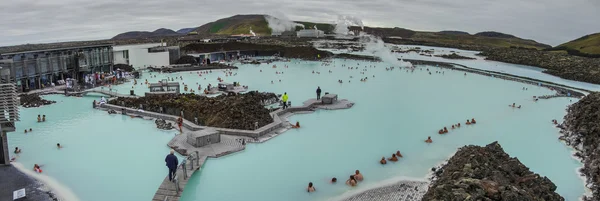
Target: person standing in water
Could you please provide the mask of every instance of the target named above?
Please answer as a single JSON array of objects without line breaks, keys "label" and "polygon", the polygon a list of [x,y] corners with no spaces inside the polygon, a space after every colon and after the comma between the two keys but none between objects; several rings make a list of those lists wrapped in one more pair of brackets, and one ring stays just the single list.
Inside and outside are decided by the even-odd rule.
[{"label": "person standing in water", "polygon": [[174,150],[172,148],[170,151],[170,154],[166,156],[165,161],[167,166],[169,170],[169,181],[173,181],[177,168],[178,163],[178,159],[177,158],[174,154]]},{"label": "person standing in water", "polygon": [[312,182],[309,182],[307,190],[307,192],[311,193],[309,192],[314,192],[316,190],[315,187],[314,187]]},{"label": "person standing in water", "polygon": [[321,92],[321,90],[319,86],[316,91],[317,96],[317,100],[320,100]]}]

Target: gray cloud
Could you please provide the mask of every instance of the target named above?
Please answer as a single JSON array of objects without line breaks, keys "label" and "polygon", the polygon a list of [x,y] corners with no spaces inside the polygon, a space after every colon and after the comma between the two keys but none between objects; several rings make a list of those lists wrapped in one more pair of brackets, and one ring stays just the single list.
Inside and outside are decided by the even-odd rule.
[{"label": "gray cloud", "polygon": [[366,26],[377,26],[400,27],[416,30],[434,31],[447,30],[459,30],[474,33],[482,31],[497,31],[556,45],[590,33],[600,32],[600,0],[506,0],[502,1],[484,0],[371,0],[367,1],[347,0],[310,0],[306,1],[292,0],[234,0],[230,1],[154,0],[137,1],[133,0],[22,0],[16,1],[0,0],[0,29],[0,45],[78,40],[106,39],[123,32],[138,30],[151,31],[160,28],[178,29],[198,26],[222,18],[237,14],[264,14],[280,12],[293,20],[325,22],[334,22],[338,15],[354,16],[364,20]]}]

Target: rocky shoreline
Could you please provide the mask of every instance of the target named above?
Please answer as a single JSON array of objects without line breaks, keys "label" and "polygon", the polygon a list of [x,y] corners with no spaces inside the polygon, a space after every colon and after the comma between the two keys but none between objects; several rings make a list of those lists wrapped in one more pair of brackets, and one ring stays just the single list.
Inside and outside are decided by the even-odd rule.
[{"label": "rocky shoreline", "polygon": [[566,79],[592,83],[596,84],[600,84],[600,58],[590,58],[570,55],[565,53],[561,53],[535,50],[511,48],[498,48],[496,49],[489,49],[482,52],[478,55],[485,56],[487,60],[491,60],[509,63],[533,66],[547,69],[543,72]]},{"label": "rocky shoreline", "polygon": [[588,95],[569,107],[563,123],[559,125],[562,136],[558,138],[565,141],[564,142],[575,150],[574,156],[580,160],[585,165],[578,171],[586,177],[586,187],[592,190],[592,197],[584,196],[583,200],[588,201],[600,199],[600,93],[595,92]]},{"label": "rocky shoreline", "polygon": [[443,58],[448,59],[466,60],[474,60],[477,58],[468,57],[459,55],[455,53],[451,53],[453,54],[436,55],[434,56]]},{"label": "rocky shoreline", "polygon": [[469,145],[461,148],[449,159],[448,163],[439,168],[434,170],[433,180],[422,200],[531,200],[562,201],[565,199],[555,192],[556,186],[547,178],[532,172],[516,158],[511,158],[496,141],[484,147]]},{"label": "rocky shoreline", "polygon": [[26,108],[35,107],[39,107],[45,105],[49,105],[57,102],[55,101],[46,100],[42,98],[37,94],[20,94],[19,97],[21,106],[22,106]]}]

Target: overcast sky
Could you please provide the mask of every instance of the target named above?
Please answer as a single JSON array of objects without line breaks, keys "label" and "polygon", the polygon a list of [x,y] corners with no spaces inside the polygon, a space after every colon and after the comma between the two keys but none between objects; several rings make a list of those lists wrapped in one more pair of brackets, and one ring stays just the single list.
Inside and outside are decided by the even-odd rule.
[{"label": "overcast sky", "polygon": [[224,1],[212,0],[28,0],[0,0],[0,46],[32,43],[100,39],[110,38],[119,33],[136,30],[151,31],[161,27],[177,30],[181,28],[195,27],[222,18],[238,14],[265,14],[281,12],[293,20],[332,22],[336,20],[338,15],[346,15],[358,17],[368,26],[400,27],[416,30],[434,31],[449,30],[459,30],[473,33],[492,30],[507,33],[552,45],[557,45],[590,33],[600,32],[600,0],[369,0],[365,1],[359,0],[231,0]]}]

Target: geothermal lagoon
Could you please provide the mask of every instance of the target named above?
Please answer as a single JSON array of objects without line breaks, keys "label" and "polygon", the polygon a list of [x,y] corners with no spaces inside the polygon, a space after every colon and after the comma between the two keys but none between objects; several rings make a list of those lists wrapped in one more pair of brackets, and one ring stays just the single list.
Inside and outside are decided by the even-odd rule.
[{"label": "geothermal lagoon", "polygon": [[[552,118],[561,121],[568,105],[577,102],[576,98],[556,98],[534,102],[532,96],[551,95],[555,92],[546,88],[433,66],[419,66],[413,71],[395,66],[395,70],[387,71],[392,63],[334,59],[326,63],[322,62],[295,60],[257,65],[239,65],[233,76],[226,76],[220,69],[200,76],[196,72],[164,73],[144,72],[138,83],[159,81],[168,77],[183,77],[175,80],[195,90],[200,85],[204,88],[210,83],[216,86],[218,76],[229,82],[239,82],[253,90],[282,94],[286,91],[293,106],[314,97],[318,85],[324,92],[330,92],[356,103],[351,109],[331,111],[320,110],[309,114],[297,114],[289,118],[290,122],[300,122],[303,128],[290,130],[266,142],[258,144],[248,143],[244,151],[207,161],[190,179],[182,197],[183,201],[204,200],[226,200],[231,201],[254,200],[275,201],[338,200],[366,189],[405,179],[425,180],[431,169],[450,157],[458,148],[468,144],[485,145],[497,140],[511,157],[516,157],[533,171],[549,178],[558,186],[557,192],[568,200],[576,200],[583,195],[585,187],[576,170],[582,164],[571,157],[571,149],[558,140],[559,130],[551,122]],[[170,149],[165,145],[178,131],[163,131],[156,129],[153,121],[121,115],[110,115],[103,111],[92,109],[92,101],[100,97],[88,96],[80,98],[52,95],[44,97],[58,103],[40,108],[23,108],[16,132],[9,135],[10,150],[17,146],[23,150],[17,161],[28,168],[37,163],[43,165],[44,173],[75,193],[80,200],[93,201],[112,200],[149,201],[168,172],[163,159]],[[507,72],[526,72],[548,81],[564,82],[564,80],[525,67],[479,59],[460,63],[473,68],[488,66],[501,68]],[[343,183],[357,168],[366,178],[352,189]],[[397,162],[383,166],[378,163],[382,156],[389,157],[398,150],[405,156]],[[120,93],[128,94],[133,82],[113,87]],[[573,87],[599,89],[597,85],[580,85],[574,82],[565,82]],[[146,85],[133,85],[136,95],[148,91]],[[307,182],[313,182],[318,191],[310,194],[306,193]],[[36,123],[37,114],[46,114],[46,123]],[[465,121],[472,118],[478,120],[476,125],[464,125]],[[442,136],[436,133],[445,126],[450,132]],[[451,130],[449,126],[461,122],[461,128]],[[423,143],[428,136],[432,136],[433,144]],[[335,185],[328,182],[333,176],[339,179]],[[513,103],[521,106],[521,110],[507,106]],[[57,151],[55,143],[60,143],[65,147]],[[33,127],[33,132],[25,134],[20,132]],[[450,59],[434,58],[453,63]],[[368,77],[366,83],[359,80]]]}]

